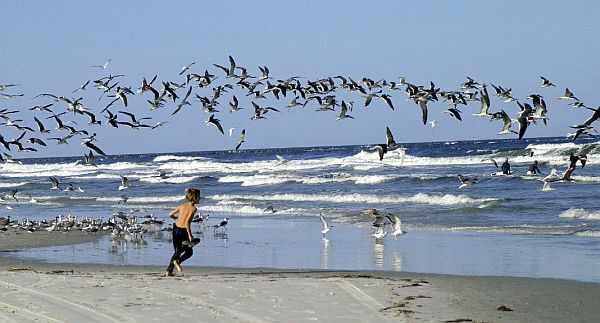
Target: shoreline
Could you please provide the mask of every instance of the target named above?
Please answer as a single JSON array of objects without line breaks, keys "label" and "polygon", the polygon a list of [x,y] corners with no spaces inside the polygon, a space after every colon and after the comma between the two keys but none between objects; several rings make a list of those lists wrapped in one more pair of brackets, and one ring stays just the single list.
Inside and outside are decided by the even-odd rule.
[{"label": "shoreline", "polygon": [[[248,322],[321,320],[328,321],[394,321],[400,319],[413,321],[468,322],[515,322],[519,321],[536,322],[562,321],[594,322],[600,314],[600,284],[561,279],[490,276],[464,276],[386,271],[203,267],[184,267],[184,275],[166,278],[162,276],[164,268],[160,266],[147,266],[49,263],[13,258],[0,253],[0,318],[19,321],[48,320],[75,320],[130,321],[175,319],[179,321],[218,320],[229,321],[236,320]],[[55,234],[56,239],[48,239],[46,232],[40,232],[39,239],[33,234],[25,232],[12,235],[13,246],[27,247],[86,242],[102,236],[79,232]],[[1,249],[6,252],[6,232],[2,232]],[[42,308],[34,313],[26,308]],[[27,239],[27,245],[23,246],[21,239]]]}]

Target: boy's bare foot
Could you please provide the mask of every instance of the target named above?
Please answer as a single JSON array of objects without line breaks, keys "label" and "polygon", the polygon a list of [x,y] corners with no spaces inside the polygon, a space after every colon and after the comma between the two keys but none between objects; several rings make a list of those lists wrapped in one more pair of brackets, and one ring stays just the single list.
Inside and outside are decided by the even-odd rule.
[{"label": "boy's bare foot", "polygon": [[171,277],[175,275],[171,272],[167,271],[165,273],[165,277]]},{"label": "boy's bare foot", "polygon": [[174,260],[173,263],[175,267],[178,272],[182,272],[182,267],[180,265],[178,260]]}]

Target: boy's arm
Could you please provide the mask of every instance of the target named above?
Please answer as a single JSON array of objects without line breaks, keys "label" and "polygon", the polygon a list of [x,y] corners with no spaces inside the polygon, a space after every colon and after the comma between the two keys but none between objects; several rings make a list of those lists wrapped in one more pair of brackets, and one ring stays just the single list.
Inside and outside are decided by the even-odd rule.
[{"label": "boy's arm", "polygon": [[177,217],[175,216],[179,211],[179,206],[176,208],[168,214],[169,217],[174,219]]}]

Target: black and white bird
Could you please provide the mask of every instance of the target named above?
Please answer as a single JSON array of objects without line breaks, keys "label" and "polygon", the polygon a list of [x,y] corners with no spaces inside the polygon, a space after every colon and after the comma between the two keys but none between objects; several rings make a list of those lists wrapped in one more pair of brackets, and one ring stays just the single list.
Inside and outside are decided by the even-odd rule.
[{"label": "black and white bird", "polygon": [[215,126],[223,135],[224,133],[224,131],[219,119],[215,119],[214,114],[212,114],[207,121],[204,122],[208,125],[209,124]]},{"label": "black and white bird", "polygon": [[119,191],[127,189],[130,187],[128,178],[124,176],[120,176],[121,178],[121,183],[118,188]]},{"label": "black and white bird", "polygon": [[215,230],[218,228],[226,228],[226,227],[228,223],[228,218],[225,217],[221,222],[212,226]]},{"label": "black and white bird", "polygon": [[459,174],[458,177],[461,183],[461,184],[458,188],[460,189],[472,186],[474,184],[477,182],[477,178],[470,178],[463,176]]},{"label": "black and white bird", "polygon": [[555,85],[548,80],[548,79],[542,76],[540,76],[542,82],[540,86],[540,87],[545,88],[550,87],[554,87]]},{"label": "black and white bird", "polygon": [[59,180],[55,177],[49,177],[49,178],[51,182],[51,188],[52,190],[56,190],[60,189],[59,184]]},{"label": "black and white bird", "polygon": [[243,129],[238,139],[235,149],[236,151],[239,150],[240,146],[245,142],[246,131],[247,130]]}]

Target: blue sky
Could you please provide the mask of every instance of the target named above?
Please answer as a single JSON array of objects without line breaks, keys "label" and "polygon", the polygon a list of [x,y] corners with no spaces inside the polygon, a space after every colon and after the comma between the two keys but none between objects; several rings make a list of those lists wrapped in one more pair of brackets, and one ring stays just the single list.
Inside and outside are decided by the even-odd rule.
[{"label": "blue sky", "polygon": [[[532,125],[525,137],[562,136],[571,131],[567,126],[586,120],[591,111],[571,109],[565,101],[556,100],[567,86],[587,106],[598,107],[596,83],[600,75],[600,42],[597,24],[600,3],[593,1],[477,1],[300,1],[220,1],[216,3],[201,2],[127,1],[19,1],[4,4],[0,17],[4,28],[0,36],[0,84],[19,83],[19,87],[4,91],[8,93],[24,93],[25,97],[8,100],[0,97],[0,107],[24,110],[20,116],[28,126],[34,126],[27,108],[49,101],[30,98],[45,92],[72,97],[71,92],[85,82],[111,74],[125,74],[120,83],[138,89],[142,77],[150,78],[157,74],[159,81],[183,81],[177,74],[184,64],[194,62],[193,71],[220,73],[212,64],[226,65],[230,54],[253,75],[259,75],[258,66],[268,66],[274,79],[300,75],[312,80],[336,75],[397,81],[401,75],[413,84],[426,85],[431,81],[444,90],[457,90],[468,75],[479,81],[512,88],[514,97],[523,100],[528,94],[537,93],[545,96],[549,111],[549,126]],[[233,93],[223,95],[217,116],[225,129],[236,127],[234,137],[225,136],[203,123],[208,117],[197,103],[172,117],[173,104],[155,111],[148,110],[147,95],[132,97],[127,111],[154,118],[149,122],[168,121],[166,126],[152,130],[115,129],[107,126],[88,126],[81,120],[78,126],[99,134],[97,145],[109,154],[233,149],[240,129],[245,128],[248,134],[243,148],[360,144],[385,142],[385,126],[391,127],[398,142],[438,141],[489,138],[515,138],[496,135],[502,124],[470,115],[479,109],[476,102],[461,108],[464,122],[459,122],[443,112],[450,104],[441,102],[430,105],[430,119],[439,121],[435,129],[420,123],[420,110],[401,90],[391,93],[396,108],[393,112],[379,99],[365,109],[362,97],[354,95],[343,98],[356,101],[353,120],[336,121],[334,112],[314,112],[314,106],[288,111],[284,107],[291,99],[263,103],[282,109],[282,114],[269,114],[266,120],[252,121],[250,100],[237,93],[244,110],[230,115],[227,103]],[[36,153],[11,153],[16,157],[82,155],[85,151],[76,137],[69,145],[50,145]],[[92,111],[99,112],[108,101],[97,101],[98,91],[89,87],[83,95],[85,105]],[[505,103],[493,96],[491,111],[505,110],[514,118],[518,108],[515,103]],[[8,140],[20,133],[0,125],[0,133]],[[558,86],[546,89],[539,88],[541,74]],[[110,58],[111,62],[106,72],[90,66],[102,64]],[[49,127],[54,127],[52,120],[45,120]]]}]

